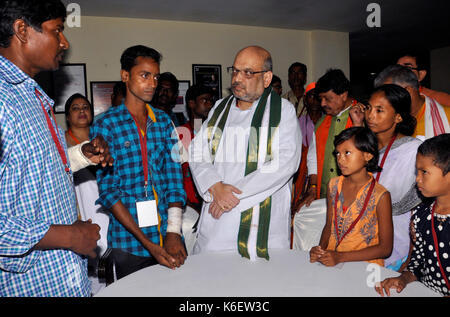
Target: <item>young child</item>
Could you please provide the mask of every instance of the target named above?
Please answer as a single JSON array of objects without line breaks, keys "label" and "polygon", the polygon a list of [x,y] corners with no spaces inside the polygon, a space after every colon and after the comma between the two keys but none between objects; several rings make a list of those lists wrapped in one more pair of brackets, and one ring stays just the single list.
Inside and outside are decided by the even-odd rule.
[{"label": "young child", "polygon": [[450,296],[450,260],[449,256],[450,252],[450,134],[443,134],[427,140],[419,146],[416,161],[417,176],[416,180],[419,191],[426,197],[435,197],[434,201],[421,204],[412,210],[411,229],[411,236],[413,247],[409,264],[399,277],[385,279],[375,290],[384,297],[383,289],[389,297],[391,288],[396,289],[397,293],[401,292],[408,283],[418,280],[431,289],[445,296]]},{"label": "young child", "polygon": [[376,182],[371,173],[379,171],[378,162],[378,149],[377,138],[368,128],[354,127],[342,131],[334,140],[336,159],[342,175],[330,180],[327,193],[327,219],[321,237],[319,246],[313,247],[310,251],[310,262],[319,262],[327,266],[334,266],[339,263],[354,261],[368,261],[384,266],[383,259],[391,255],[393,243],[393,230],[390,194],[384,187]]}]

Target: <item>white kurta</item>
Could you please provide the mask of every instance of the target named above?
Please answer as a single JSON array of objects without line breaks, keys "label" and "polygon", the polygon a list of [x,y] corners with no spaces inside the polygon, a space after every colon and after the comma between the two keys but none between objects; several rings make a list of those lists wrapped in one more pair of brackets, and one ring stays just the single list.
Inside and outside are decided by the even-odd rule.
[{"label": "white kurta", "polygon": [[[267,141],[267,129],[261,129],[260,153],[257,170],[245,177],[246,158],[252,118],[259,100],[255,101],[250,109],[241,111],[233,100],[226,125],[213,164],[211,157],[208,141],[207,124],[221,100],[217,102],[197,135],[193,140],[190,147],[190,166],[194,181],[200,194],[206,200],[203,205],[198,227],[197,240],[194,249],[194,254],[208,251],[231,250],[237,250],[241,212],[253,207],[252,225],[248,243],[248,249],[251,260],[255,258],[256,250],[256,237],[258,226],[259,204],[272,194],[272,204],[268,244],[268,248],[289,248],[290,214],[292,177],[298,168],[301,156],[301,133],[293,104],[282,98],[281,120],[278,129],[273,136],[272,147],[273,161],[263,164]],[[219,181],[235,186],[241,190],[243,194],[237,195],[241,202],[232,210],[223,214],[219,219],[214,219],[208,212],[211,199],[208,189]],[[267,127],[269,107],[267,105],[261,127]],[[269,97],[267,103],[271,103]]]}]

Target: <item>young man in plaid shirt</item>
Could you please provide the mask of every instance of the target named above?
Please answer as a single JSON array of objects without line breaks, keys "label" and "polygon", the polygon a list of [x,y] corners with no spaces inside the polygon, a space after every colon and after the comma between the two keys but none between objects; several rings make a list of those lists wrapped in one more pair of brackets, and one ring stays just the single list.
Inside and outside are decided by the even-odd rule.
[{"label": "young man in plaid shirt", "polygon": [[182,208],[186,201],[183,185],[181,166],[176,153],[179,153],[174,128],[168,115],[162,111],[150,106],[157,85],[160,72],[159,65],[161,56],[155,49],[139,45],[126,49],[121,56],[121,79],[126,85],[127,91],[124,103],[111,109],[95,122],[91,129],[91,135],[102,135],[109,144],[110,150],[115,162],[114,167],[98,171],[99,198],[97,202],[111,210],[110,225],[108,229],[108,247],[112,249],[111,258],[114,262],[116,274],[119,279],[138,270],[158,263],[173,269],[182,265],[187,256],[181,236],[181,226]]}]

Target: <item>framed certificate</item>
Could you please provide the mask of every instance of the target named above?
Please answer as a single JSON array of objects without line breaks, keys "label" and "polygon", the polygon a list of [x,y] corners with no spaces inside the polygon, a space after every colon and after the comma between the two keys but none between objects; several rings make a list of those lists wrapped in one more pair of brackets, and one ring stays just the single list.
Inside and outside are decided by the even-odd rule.
[{"label": "framed certificate", "polygon": [[91,98],[91,102],[93,107],[94,113],[94,117],[102,113],[107,111],[111,106],[112,101],[111,100],[111,94],[112,96],[114,86],[118,81],[91,81],[90,84]]},{"label": "framed certificate", "polygon": [[188,80],[178,80],[179,86],[179,93],[177,99],[177,101],[175,107],[171,110],[174,112],[183,113],[187,121],[189,119],[187,110],[186,97],[186,93],[187,91],[190,87],[190,81]]},{"label": "framed certificate", "polygon": [[50,96],[55,101],[54,108],[54,113],[64,113],[65,103],[69,97],[76,93],[80,93],[87,98],[86,75],[86,64],[82,63],[75,64],[61,64],[58,70],[51,72],[51,91]]},{"label": "framed certificate", "polygon": [[203,64],[192,64],[193,80],[193,85],[198,84],[203,85],[209,87],[214,91],[215,95],[215,100],[222,98],[222,92],[221,65]]}]

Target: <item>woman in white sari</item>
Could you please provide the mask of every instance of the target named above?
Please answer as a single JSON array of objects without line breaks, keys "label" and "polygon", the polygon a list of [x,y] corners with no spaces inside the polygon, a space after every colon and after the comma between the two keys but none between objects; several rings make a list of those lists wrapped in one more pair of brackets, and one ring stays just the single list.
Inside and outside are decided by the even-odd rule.
[{"label": "woman in white sari", "polygon": [[400,269],[405,262],[408,256],[410,244],[409,228],[410,222],[410,210],[421,202],[415,186],[415,164],[417,149],[421,141],[412,137],[415,129],[416,119],[410,114],[411,104],[411,99],[407,90],[397,85],[388,84],[376,88],[372,94],[365,112],[365,117],[367,125],[377,136],[380,154],[379,164],[382,168],[381,172],[374,175],[380,184],[387,188],[391,194],[394,231],[394,244],[391,256],[385,260],[385,266],[396,271]]}]

